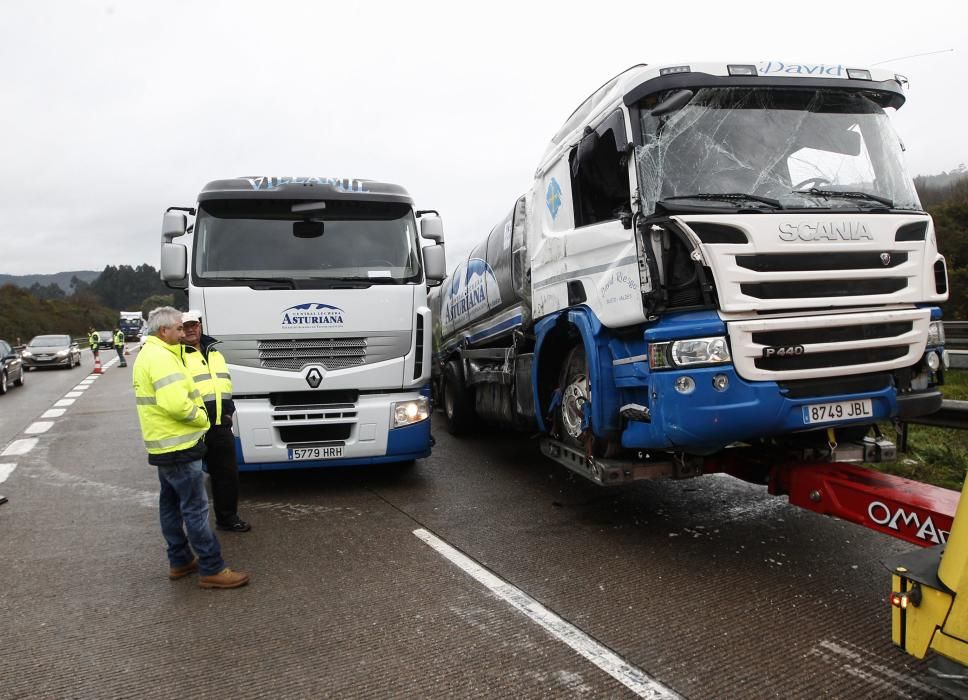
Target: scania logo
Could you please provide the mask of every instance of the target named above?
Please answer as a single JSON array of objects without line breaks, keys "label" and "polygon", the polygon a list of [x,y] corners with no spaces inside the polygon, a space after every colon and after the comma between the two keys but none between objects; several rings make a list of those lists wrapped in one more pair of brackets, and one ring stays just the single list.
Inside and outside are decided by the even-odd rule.
[{"label": "scania logo", "polygon": [[885,267],[890,265],[891,259],[891,254],[883,251],[880,255],[880,259],[882,263]]},{"label": "scania logo", "polygon": [[322,379],[322,374],[317,368],[313,368],[309,370],[306,376],[306,380],[310,387],[314,389],[318,387],[321,383]]},{"label": "scania logo", "polygon": [[780,241],[828,241],[859,240],[875,240],[866,223],[849,221],[831,222],[791,222],[781,223],[778,228]]}]

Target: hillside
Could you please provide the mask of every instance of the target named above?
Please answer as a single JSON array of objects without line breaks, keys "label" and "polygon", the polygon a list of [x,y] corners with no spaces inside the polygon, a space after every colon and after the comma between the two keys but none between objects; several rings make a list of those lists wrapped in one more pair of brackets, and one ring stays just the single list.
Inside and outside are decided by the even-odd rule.
[{"label": "hillside", "polygon": [[101,273],[97,271],[83,270],[81,271],[71,271],[48,274],[36,274],[20,275],[0,274],[0,287],[7,284],[11,284],[23,288],[29,288],[35,284],[45,287],[51,284],[56,284],[67,294],[72,293],[71,280],[74,276],[87,283],[93,282]]}]

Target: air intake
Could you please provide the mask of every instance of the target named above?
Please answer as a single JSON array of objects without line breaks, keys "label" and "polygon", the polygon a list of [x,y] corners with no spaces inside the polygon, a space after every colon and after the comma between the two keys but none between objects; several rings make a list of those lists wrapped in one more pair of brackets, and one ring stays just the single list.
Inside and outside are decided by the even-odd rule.
[{"label": "air intake", "polygon": [[424,315],[418,314],[416,320],[415,343],[415,354],[413,379],[418,379],[423,373],[424,343]]}]

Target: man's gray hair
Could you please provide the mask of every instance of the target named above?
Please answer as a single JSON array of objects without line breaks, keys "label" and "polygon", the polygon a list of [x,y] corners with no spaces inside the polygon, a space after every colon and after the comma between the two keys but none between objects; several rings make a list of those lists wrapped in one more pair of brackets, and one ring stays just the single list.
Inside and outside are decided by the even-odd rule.
[{"label": "man's gray hair", "polygon": [[181,324],[182,311],[170,306],[166,306],[156,308],[149,312],[144,333],[157,336],[161,328],[175,326]]}]

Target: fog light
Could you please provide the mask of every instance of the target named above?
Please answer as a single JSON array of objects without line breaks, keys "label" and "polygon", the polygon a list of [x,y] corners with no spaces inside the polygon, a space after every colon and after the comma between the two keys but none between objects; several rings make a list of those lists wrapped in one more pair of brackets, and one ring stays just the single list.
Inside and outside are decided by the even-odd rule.
[{"label": "fog light", "polygon": [[931,352],[926,354],[926,363],[929,368],[933,371],[937,371],[941,365],[941,360],[936,352]]},{"label": "fog light", "polygon": [[714,389],[721,392],[727,390],[729,383],[728,376],[721,374],[716,374],[712,380],[712,384]]},{"label": "fog light", "polygon": [[695,388],[695,382],[690,376],[679,376],[675,382],[675,389],[682,394],[689,394],[693,392]]}]

